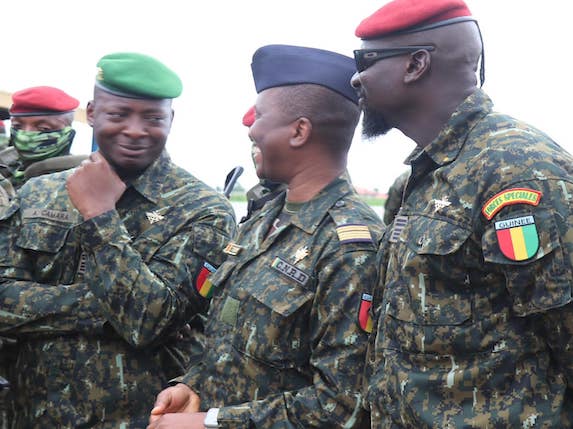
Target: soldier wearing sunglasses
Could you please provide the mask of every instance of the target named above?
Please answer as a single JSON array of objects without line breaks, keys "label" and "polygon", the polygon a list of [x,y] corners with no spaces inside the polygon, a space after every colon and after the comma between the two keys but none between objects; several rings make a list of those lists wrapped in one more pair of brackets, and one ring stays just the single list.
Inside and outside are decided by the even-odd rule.
[{"label": "soldier wearing sunglasses", "polygon": [[381,248],[381,274],[372,305],[376,315],[367,358],[367,401],[373,428],[430,428],[573,427],[573,233],[573,157],[537,128],[494,110],[492,101],[477,84],[477,70],[483,83],[483,45],[478,25],[462,0],[393,0],[362,21],[355,32],[363,44],[355,53],[357,71],[352,80],[364,111],[363,133],[374,137],[396,127],[418,144],[408,158],[411,170],[400,211],[385,234]]}]

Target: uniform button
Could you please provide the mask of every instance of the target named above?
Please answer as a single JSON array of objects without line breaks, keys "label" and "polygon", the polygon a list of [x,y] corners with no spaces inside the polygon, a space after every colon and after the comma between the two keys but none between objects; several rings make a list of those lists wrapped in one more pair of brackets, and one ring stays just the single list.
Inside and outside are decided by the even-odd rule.
[{"label": "uniform button", "polygon": [[337,207],[343,207],[345,204],[346,203],[342,200],[340,200],[336,202],[335,205]]}]

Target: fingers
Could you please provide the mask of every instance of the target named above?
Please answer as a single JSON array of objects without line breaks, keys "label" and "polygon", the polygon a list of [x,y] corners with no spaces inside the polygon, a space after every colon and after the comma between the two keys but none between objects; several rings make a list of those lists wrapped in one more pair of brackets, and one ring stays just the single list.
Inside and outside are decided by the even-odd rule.
[{"label": "fingers", "polygon": [[[151,416],[158,416],[157,418],[165,412],[171,404],[173,397],[171,393],[174,388],[170,387],[162,391],[158,394],[152,410],[151,411]],[[151,417],[150,420],[151,422]]]}]

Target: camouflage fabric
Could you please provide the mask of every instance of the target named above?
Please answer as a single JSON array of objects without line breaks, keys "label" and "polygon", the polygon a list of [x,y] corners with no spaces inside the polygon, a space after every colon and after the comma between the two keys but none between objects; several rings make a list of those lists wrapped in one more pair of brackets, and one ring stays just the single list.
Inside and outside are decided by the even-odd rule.
[{"label": "camouflage fabric", "polygon": [[374,301],[377,318],[369,346],[367,371],[369,383],[368,401],[374,428],[573,428],[573,306],[572,302],[573,222],[573,157],[540,131],[508,116],[492,111],[492,103],[483,91],[477,90],[460,105],[438,137],[423,150],[411,154],[412,173],[401,212],[384,236],[381,279]]},{"label": "camouflage fabric", "polygon": [[[362,419],[360,388],[368,334],[359,327],[358,318],[363,294],[370,294],[377,275],[374,260],[383,225],[379,218],[359,197],[345,180],[337,179],[312,200],[304,204],[277,233],[265,237],[282,210],[284,195],[269,202],[252,218],[241,226],[237,239],[227,247],[228,259],[211,279],[215,289],[206,327],[207,347],[201,362],[180,379],[200,394],[203,408],[220,407],[218,421],[224,428],[319,427],[328,428],[355,427]],[[348,224],[364,231],[353,238],[345,239],[343,232]]]},{"label": "camouflage fabric", "polygon": [[8,205],[15,195],[15,191],[10,181],[6,178],[0,175],[0,207],[4,207]]},{"label": "camouflage fabric", "polygon": [[386,225],[390,225],[394,219],[398,212],[401,206],[403,193],[410,174],[410,170],[404,172],[398,176],[390,187],[388,191],[388,195],[385,201],[384,206],[384,211],[383,220]]},{"label": "camouflage fabric", "polygon": [[267,202],[277,197],[278,195],[286,190],[286,185],[277,182],[273,182],[265,179],[261,179],[258,184],[251,188],[247,193],[247,214],[240,220],[240,224],[244,222],[254,215],[254,213],[261,209]]},{"label": "camouflage fabric", "polygon": [[[23,163],[18,157],[18,151],[12,146],[0,151],[0,175],[8,180],[12,191],[17,190],[29,179],[41,175],[63,171],[80,165],[82,161],[88,157],[88,155],[72,155],[68,154],[54,157],[34,162],[29,165],[25,168]],[[0,187],[6,189],[7,185],[0,183]],[[1,197],[2,189],[0,189],[0,201]]]},{"label": "camouflage fabric", "polygon": [[17,211],[0,224],[0,242],[6,252],[0,254],[0,309],[0,334],[18,338],[19,356],[11,376],[17,405],[17,428],[56,428],[96,427],[100,428],[145,427],[156,394],[170,379],[184,372],[192,357],[200,354],[202,343],[202,322],[199,314],[206,311],[208,302],[196,291],[205,262],[218,266],[223,260],[222,249],[235,229],[233,209],[227,200],[185,171],[175,166],[164,153],[146,172],[130,184],[115,209],[84,222],[69,200],[65,186],[68,171],[31,179],[21,189],[13,206]]}]

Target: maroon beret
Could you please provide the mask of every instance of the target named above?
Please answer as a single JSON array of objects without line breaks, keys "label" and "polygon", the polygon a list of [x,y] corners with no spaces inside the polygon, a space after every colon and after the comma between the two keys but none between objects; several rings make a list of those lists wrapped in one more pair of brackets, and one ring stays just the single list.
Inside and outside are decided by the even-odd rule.
[{"label": "maroon beret", "polygon": [[255,120],[255,108],[253,105],[244,115],[242,119],[242,123],[244,126],[251,127],[253,124]]},{"label": "maroon beret", "polygon": [[468,7],[463,0],[393,0],[362,21],[356,29],[355,35],[362,39],[378,38],[398,33],[409,33],[421,31],[463,21],[474,20]]},{"label": "maroon beret", "polygon": [[60,114],[73,111],[79,106],[79,101],[57,88],[46,86],[39,86],[25,89],[16,92],[12,94],[12,104],[10,111],[10,116],[36,116]]}]

